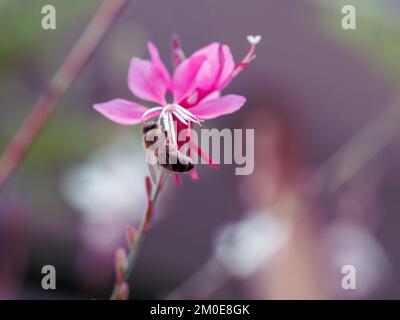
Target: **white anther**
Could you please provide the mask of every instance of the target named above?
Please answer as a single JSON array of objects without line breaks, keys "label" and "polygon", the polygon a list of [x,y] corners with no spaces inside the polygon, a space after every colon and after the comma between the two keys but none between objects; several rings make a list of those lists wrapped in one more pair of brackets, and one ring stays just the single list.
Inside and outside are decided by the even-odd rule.
[{"label": "white anther", "polygon": [[247,38],[248,42],[253,45],[255,45],[259,43],[261,41],[262,37],[261,35],[248,35]]}]

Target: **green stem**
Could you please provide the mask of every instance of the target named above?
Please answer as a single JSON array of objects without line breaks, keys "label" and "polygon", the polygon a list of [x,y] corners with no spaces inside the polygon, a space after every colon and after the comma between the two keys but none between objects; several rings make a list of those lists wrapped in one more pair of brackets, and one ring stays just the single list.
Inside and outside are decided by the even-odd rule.
[{"label": "green stem", "polygon": [[[147,207],[146,212],[142,219],[141,223],[138,229],[137,234],[130,248],[129,254],[128,254],[126,270],[124,274],[124,282],[128,282],[133,271],[134,266],[145,234],[148,221],[148,216],[152,214],[153,207],[157,200],[161,190],[165,183],[168,176],[168,172],[162,170],[161,175],[155,188]],[[112,293],[109,300],[117,300],[121,284],[115,283]]]}]

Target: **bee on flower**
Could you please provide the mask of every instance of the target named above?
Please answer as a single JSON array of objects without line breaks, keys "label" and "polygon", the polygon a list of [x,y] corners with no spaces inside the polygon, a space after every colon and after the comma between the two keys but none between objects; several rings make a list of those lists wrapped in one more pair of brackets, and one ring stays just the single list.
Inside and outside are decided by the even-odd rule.
[{"label": "bee on flower", "polygon": [[[164,145],[163,152],[155,150],[146,153],[153,182],[155,178],[157,166],[163,158],[161,165],[164,169],[175,172],[178,180],[178,173],[189,172],[194,180],[198,178],[190,157],[191,152],[196,152],[212,166],[212,159],[194,142],[190,140],[190,131],[194,124],[201,125],[206,120],[233,113],[241,108],[247,100],[242,96],[233,94],[221,95],[221,91],[227,87],[235,76],[239,74],[255,57],[254,53],[257,45],[261,39],[260,35],[247,37],[250,47],[246,55],[239,63],[235,63],[229,47],[227,45],[216,42],[202,48],[195,52],[186,59],[177,36],[172,38],[172,56],[174,71],[172,76],[160,57],[158,50],[152,42],[147,43],[150,56],[150,61],[135,57],[131,61],[128,73],[128,86],[136,97],[154,104],[152,107],[148,108],[140,104],[122,99],[115,99],[107,102],[95,104],[93,108],[109,119],[117,123],[125,125],[132,125],[143,123],[144,144],[146,149],[150,149],[156,143]],[[184,142],[179,140],[180,133],[184,130],[188,133]],[[181,147],[188,141],[190,147],[183,153]],[[172,101],[167,101],[167,93],[172,97]],[[148,139],[149,135],[153,136],[153,140]]]}]

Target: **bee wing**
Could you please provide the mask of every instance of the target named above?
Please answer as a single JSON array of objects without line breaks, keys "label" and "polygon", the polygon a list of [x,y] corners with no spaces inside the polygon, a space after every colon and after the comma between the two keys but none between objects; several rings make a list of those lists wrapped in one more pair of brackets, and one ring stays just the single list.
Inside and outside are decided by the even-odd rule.
[{"label": "bee wing", "polygon": [[152,183],[155,185],[157,184],[157,178],[158,166],[154,165],[150,165],[149,163],[149,170],[151,178]]},{"label": "bee wing", "polygon": [[146,152],[146,158],[149,169],[151,179],[154,185],[158,184],[157,183],[157,178],[158,168],[157,159],[154,153],[155,152]]}]

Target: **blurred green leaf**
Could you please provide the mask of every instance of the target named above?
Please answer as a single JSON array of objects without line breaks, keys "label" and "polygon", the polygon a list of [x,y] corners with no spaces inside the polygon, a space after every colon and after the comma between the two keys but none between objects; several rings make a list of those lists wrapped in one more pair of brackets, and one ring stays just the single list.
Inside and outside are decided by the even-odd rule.
[{"label": "blurred green leaf", "polygon": [[[73,6],[70,1],[56,0],[37,0],[33,1],[19,0],[8,1],[2,0],[0,3],[0,75],[7,71],[12,72],[13,69],[23,57],[38,58],[45,56],[51,48],[59,48],[57,44],[64,41],[66,33],[75,32],[77,24],[81,19],[83,23],[91,17],[90,16],[101,2],[100,0],[88,0],[76,2]],[[41,24],[42,17],[41,8],[47,4],[54,5],[56,9],[57,29],[50,31],[46,31],[42,29]]]},{"label": "blurred green leaf", "polygon": [[[400,6],[395,7],[391,7],[388,1],[370,1],[340,0],[333,2],[331,1],[328,5],[320,7],[318,22],[325,28],[321,29],[328,35],[340,43],[344,44],[348,47],[353,47],[357,54],[374,61],[386,73],[393,77],[400,78]],[[357,30],[343,30],[341,26],[341,20],[343,16],[341,13],[341,7],[346,4],[351,4],[355,6],[357,14]]]}]

